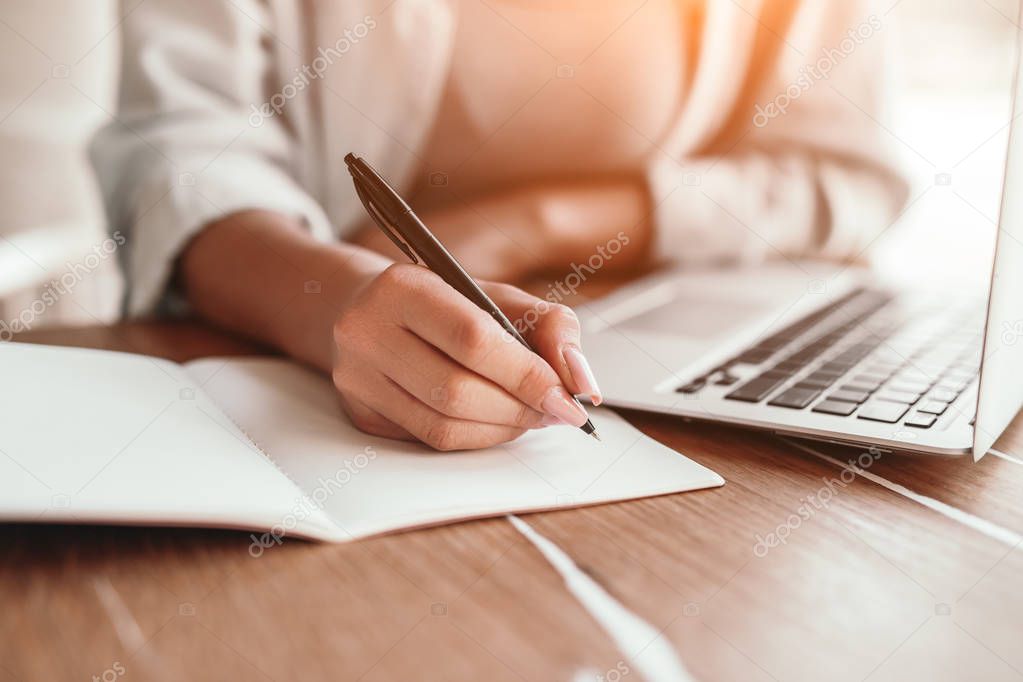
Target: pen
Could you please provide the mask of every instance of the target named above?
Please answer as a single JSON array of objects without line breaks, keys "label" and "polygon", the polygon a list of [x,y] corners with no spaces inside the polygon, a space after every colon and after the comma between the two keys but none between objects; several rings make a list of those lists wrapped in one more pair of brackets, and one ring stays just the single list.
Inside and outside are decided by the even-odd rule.
[{"label": "pen", "polygon": [[[359,157],[349,152],[344,159],[358,195],[367,211],[377,225],[413,263],[422,263],[439,276],[447,283],[497,321],[509,335],[531,351],[536,352],[515,328],[504,314],[424,224],[400,196],[372,167]],[[599,436],[591,420],[587,419],[580,429],[600,441]]]}]

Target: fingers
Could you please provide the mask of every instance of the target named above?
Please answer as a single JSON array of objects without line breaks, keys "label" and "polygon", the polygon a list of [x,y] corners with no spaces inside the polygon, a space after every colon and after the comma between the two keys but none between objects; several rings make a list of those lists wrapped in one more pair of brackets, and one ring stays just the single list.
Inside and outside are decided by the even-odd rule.
[{"label": "fingers", "polygon": [[408,329],[464,367],[491,381],[535,410],[543,412],[575,426],[581,426],[589,417],[565,389],[559,376],[544,359],[515,341],[485,313],[465,298],[454,293],[437,277],[435,282],[426,280],[418,293],[423,304],[403,307],[400,311],[402,322]]},{"label": "fingers", "polygon": [[458,364],[408,330],[400,328],[380,342],[381,353],[376,366],[381,372],[414,397],[442,414],[464,420],[512,426],[524,429],[536,428],[552,423],[545,415],[512,396],[492,382]]},{"label": "fingers", "polygon": [[425,268],[396,264],[374,278],[338,316],[333,329],[337,352],[334,361],[334,378],[346,410],[357,427],[372,434],[398,438],[416,438],[440,450],[486,447],[516,438],[527,429],[559,423],[581,426],[588,420],[586,412],[566,389],[589,395],[595,403],[600,400],[598,387],[579,349],[579,323],[570,309],[541,301],[511,286],[486,284],[497,304],[513,318],[535,314],[535,324],[525,330],[537,353],[517,342],[488,315]]},{"label": "fingers", "polygon": [[515,287],[506,284],[488,283],[487,292],[503,310],[516,328],[530,344],[556,371],[563,382],[573,394],[586,396],[594,406],[602,403],[602,396],[594,374],[580,347],[581,330],[577,316],[569,307],[539,299]]},{"label": "fingers", "polygon": [[576,387],[576,393],[586,395],[589,399],[592,405],[597,406],[603,402],[603,397],[594,373],[581,349],[575,345],[566,345],[562,351],[562,356]]},{"label": "fingers", "polygon": [[358,373],[335,373],[335,382],[343,393],[355,393],[364,397],[366,407],[390,420],[422,442],[440,451],[485,448],[515,439],[524,433],[525,429],[508,426],[475,422],[449,417],[438,412],[417,399],[386,377],[376,372],[367,371]]},{"label": "fingers", "polygon": [[356,428],[371,435],[400,440],[416,440],[409,432],[390,421],[358,400],[353,398],[338,394],[342,407]]}]

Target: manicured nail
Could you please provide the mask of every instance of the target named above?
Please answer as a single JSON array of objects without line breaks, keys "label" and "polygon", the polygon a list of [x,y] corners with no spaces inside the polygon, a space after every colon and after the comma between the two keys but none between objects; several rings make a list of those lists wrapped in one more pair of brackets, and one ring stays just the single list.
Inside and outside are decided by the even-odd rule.
[{"label": "manicured nail", "polygon": [[581,426],[587,421],[588,416],[581,406],[561,387],[551,389],[543,400],[541,406],[546,413],[574,426]]},{"label": "manicured nail", "polygon": [[591,367],[579,348],[574,345],[567,345],[563,351],[563,356],[573,378],[579,388],[579,392],[586,395],[594,406],[601,404],[602,396]]},{"label": "manicured nail", "polygon": [[556,416],[548,414],[544,414],[540,423],[541,427],[546,427],[566,424],[566,422]]}]

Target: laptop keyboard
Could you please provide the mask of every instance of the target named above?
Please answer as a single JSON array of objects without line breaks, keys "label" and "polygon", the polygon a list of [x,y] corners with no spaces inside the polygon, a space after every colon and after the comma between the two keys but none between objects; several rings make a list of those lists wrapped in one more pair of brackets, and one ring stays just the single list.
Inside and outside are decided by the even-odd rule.
[{"label": "laptop keyboard", "polygon": [[681,393],[697,393],[709,385],[734,386],[723,398],[795,410],[809,409],[818,413],[929,429],[976,377],[979,368],[981,334],[976,311],[950,315],[944,307],[908,309],[889,293],[858,289],[769,336],[706,375],[675,390]]}]

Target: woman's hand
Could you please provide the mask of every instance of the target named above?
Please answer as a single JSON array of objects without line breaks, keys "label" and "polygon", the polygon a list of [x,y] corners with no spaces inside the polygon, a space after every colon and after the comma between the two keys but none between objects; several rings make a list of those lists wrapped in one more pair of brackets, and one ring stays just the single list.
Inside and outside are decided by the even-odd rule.
[{"label": "woman's hand", "polygon": [[208,226],[188,244],[177,265],[177,279],[196,313],[222,327],[261,340],[324,372],[331,372],[345,409],[356,426],[375,435],[420,440],[440,450],[479,448],[513,439],[528,429],[556,423],[583,425],[587,415],[568,393],[586,394],[595,405],[601,400],[595,380],[579,349],[579,325],[571,310],[529,295],[509,285],[480,283],[540,355],[518,344],[491,318],[424,267],[394,264],[377,254],[349,244],[323,244],[315,241],[294,217],[265,211],[247,211],[232,214]]},{"label": "woman's hand", "polygon": [[489,316],[424,267],[394,264],[361,288],[334,323],[335,356],[332,375],[344,407],[354,424],[363,431],[386,437],[418,440],[443,451],[487,447],[516,438],[527,430],[557,424],[582,425],[588,417],[568,393],[587,394],[595,405],[602,400],[595,379],[579,349],[580,330],[576,317],[568,307],[550,304],[509,285],[484,282],[480,284],[540,355],[520,345]]}]

